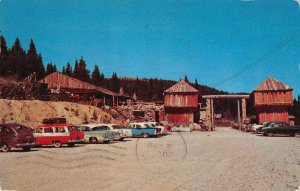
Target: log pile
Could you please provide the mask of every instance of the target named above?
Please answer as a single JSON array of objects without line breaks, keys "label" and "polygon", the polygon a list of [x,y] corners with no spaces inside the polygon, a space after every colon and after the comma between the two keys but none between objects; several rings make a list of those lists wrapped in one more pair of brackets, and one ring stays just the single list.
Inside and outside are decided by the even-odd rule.
[{"label": "log pile", "polygon": [[0,83],[0,98],[2,99],[21,100],[32,100],[36,99],[43,100],[47,100],[48,95],[49,93],[47,87],[47,85],[42,83],[36,82],[27,82],[15,83],[11,82],[9,83]]}]

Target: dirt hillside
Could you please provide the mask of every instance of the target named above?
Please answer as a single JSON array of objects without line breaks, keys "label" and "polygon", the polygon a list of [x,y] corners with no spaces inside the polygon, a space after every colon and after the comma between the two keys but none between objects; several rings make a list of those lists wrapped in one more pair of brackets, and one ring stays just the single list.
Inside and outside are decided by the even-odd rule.
[{"label": "dirt hillside", "polygon": [[111,110],[102,111],[102,109],[92,106],[78,104],[74,103],[66,102],[49,102],[36,100],[30,101],[6,100],[0,99],[0,110],[1,108],[0,117],[0,123],[9,123],[14,122],[26,125],[30,127],[35,127],[40,124],[44,118],[57,117],[65,117],[68,123],[76,124],[89,123],[97,123],[95,122],[104,123],[112,123],[123,124],[123,121],[117,119],[117,114]]}]

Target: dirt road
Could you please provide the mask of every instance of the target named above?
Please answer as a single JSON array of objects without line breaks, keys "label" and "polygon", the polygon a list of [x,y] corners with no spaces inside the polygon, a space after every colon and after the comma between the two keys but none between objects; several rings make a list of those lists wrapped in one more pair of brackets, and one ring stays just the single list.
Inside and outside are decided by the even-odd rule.
[{"label": "dirt road", "polygon": [[38,191],[45,190],[173,190],[238,191],[295,191],[300,185],[300,137],[265,137],[252,134],[239,132],[235,130],[219,128],[214,133],[194,132],[174,133],[170,135],[158,138],[142,139],[130,139],[124,142],[117,142],[106,145],[101,144],[93,145],[80,145],[74,148],[37,148],[30,152],[24,152],[18,151],[10,153],[0,153],[0,184],[3,190],[34,190]]}]

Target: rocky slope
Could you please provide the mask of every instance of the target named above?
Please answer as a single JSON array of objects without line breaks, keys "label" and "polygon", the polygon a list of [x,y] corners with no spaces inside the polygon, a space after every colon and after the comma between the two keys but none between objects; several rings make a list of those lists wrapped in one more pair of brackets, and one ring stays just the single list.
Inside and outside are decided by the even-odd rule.
[{"label": "rocky slope", "polygon": [[117,119],[119,115],[112,110],[103,110],[97,107],[67,102],[48,102],[36,100],[30,101],[6,100],[0,99],[0,123],[18,123],[26,125],[30,127],[35,127],[41,123],[44,118],[57,117],[65,117],[68,123],[76,124],[89,123],[112,123],[123,124],[123,120]]}]

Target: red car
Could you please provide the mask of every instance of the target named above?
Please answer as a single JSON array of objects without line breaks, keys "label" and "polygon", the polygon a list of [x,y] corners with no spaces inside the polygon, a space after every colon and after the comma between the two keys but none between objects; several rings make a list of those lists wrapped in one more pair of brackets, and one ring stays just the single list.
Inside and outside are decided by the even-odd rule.
[{"label": "red car", "polygon": [[15,147],[16,148],[21,148],[25,151],[27,151],[31,150],[31,147],[35,146],[34,138],[32,133],[32,129],[22,125],[14,123],[9,123],[11,124],[0,124],[0,145],[1,149],[3,152],[7,152],[11,150],[11,148]]},{"label": "red car", "polygon": [[84,133],[78,130],[78,128],[70,124],[45,124],[39,126],[34,130],[34,134],[35,140],[39,145],[52,145],[57,148],[63,146],[61,145],[66,144],[71,147],[75,146],[76,143],[80,143],[84,141]]}]

